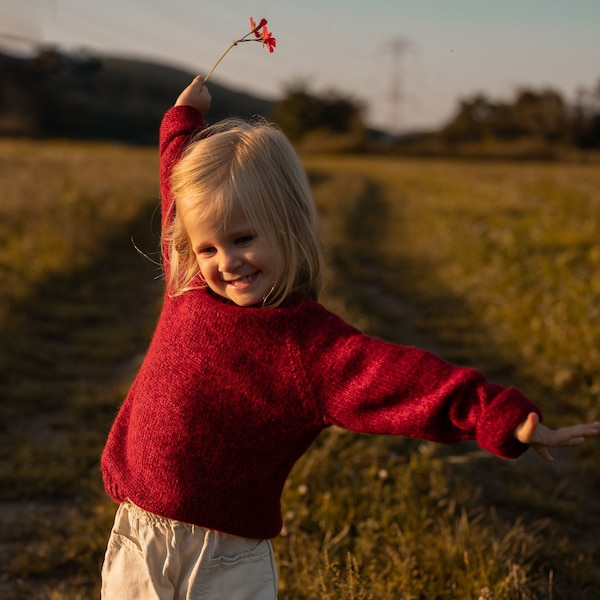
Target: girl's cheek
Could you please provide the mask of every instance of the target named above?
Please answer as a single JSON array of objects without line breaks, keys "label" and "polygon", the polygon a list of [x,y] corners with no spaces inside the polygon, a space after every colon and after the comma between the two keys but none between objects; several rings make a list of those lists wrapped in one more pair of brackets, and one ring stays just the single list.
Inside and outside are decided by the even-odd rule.
[{"label": "girl's cheek", "polygon": [[202,261],[198,260],[197,262],[201,277],[204,279],[206,279],[207,271],[206,266]]}]

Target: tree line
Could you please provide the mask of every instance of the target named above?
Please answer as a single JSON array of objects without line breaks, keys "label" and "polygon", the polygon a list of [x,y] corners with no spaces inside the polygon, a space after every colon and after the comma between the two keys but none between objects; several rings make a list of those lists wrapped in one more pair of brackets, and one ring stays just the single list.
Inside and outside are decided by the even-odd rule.
[{"label": "tree line", "polygon": [[[481,93],[460,101],[454,116],[438,131],[428,135],[429,140],[434,136],[450,150],[454,145],[494,140],[507,142],[525,139],[539,141],[549,146],[556,145],[568,146],[581,149],[600,149],[600,79],[594,88],[580,88],[575,102],[569,103],[558,91],[551,89],[538,90],[526,88],[519,89],[511,101],[496,101]],[[306,86],[299,85],[288,89],[275,108],[276,120],[292,140],[300,141],[316,130],[353,135],[358,145],[365,140],[366,127],[364,123],[361,106],[349,99],[334,93],[316,95],[306,91]],[[415,137],[410,137],[410,144],[415,145]]]},{"label": "tree line", "polygon": [[524,88],[518,91],[511,101],[495,101],[482,94],[477,94],[461,101],[455,115],[441,132],[445,140],[452,142],[476,142],[488,139],[513,140],[524,138],[535,138],[550,144],[559,143],[584,149],[600,148],[600,79],[594,88],[580,88],[574,103],[568,103],[560,93],[552,89],[543,89],[539,91]]},{"label": "tree line", "polygon": [[[25,58],[0,53],[0,135],[49,138],[106,139],[152,145],[156,143],[158,127],[163,114],[192,77],[189,72],[153,63],[85,54],[67,54],[52,47],[40,49],[34,56]],[[265,100],[212,83],[211,88],[215,109],[208,116],[214,121],[224,115],[248,117],[254,114],[268,115],[272,110],[273,102]]]},{"label": "tree line", "polygon": [[[0,53],[0,135],[19,135],[49,137],[106,137],[141,143],[154,143],[157,124],[163,112],[191,75],[168,67],[133,61],[70,55],[53,48],[41,48],[36,55],[25,60]],[[411,136],[411,145],[424,139],[434,140],[438,151],[449,152],[464,143],[474,144],[496,140],[503,142],[524,139],[535,140],[548,146],[557,145],[583,149],[600,149],[600,79],[595,87],[581,88],[574,102],[569,102],[556,90],[522,88],[508,101],[496,101],[481,93],[461,100],[453,117],[438,131],[422,136]],[[364,117],[364,106],[340,92],[313,93],[304,81],[287,86],[280,100],[273,102],[229,90],[215,84],[211,85],[216,112],[208,117],[215,119],[231,114],[245,117],[260,114],[277,122],[294,143],[323,150],[361,151],[381,147],[386,133],[369,130]],[[402,141],[396,140],[395,148],[402,149]]]}]

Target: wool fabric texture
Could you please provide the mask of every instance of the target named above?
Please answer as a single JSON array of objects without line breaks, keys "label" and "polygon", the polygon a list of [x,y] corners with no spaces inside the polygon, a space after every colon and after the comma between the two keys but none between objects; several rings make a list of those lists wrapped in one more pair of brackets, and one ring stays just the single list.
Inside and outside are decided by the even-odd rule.
[{"label": "wool fabric texture", "polygon": [[[202,288],[173,297],[165,294],[163,307],[148,352],[110,431],[101,462],[106,491],[117,503],[128,499],[153,514],[252,539],[277,537],[282,525],[280,497],[291,468],[323,429],[333,425],[368,434],[395,434],[449,444],[474,438],[482,448],[505,458],[515,458],[527,449],[512,434],[528,413],[541,411],[517,390],[489,383],[480,371],[454,366],[425,350],[398,345],[367,336],[304,295],[293,295],[277,308],[240,307]],[[191,135],[205,125],[200,114],[190,106],[171,108],[164,116],[160,131],[161,189],[164,218],[171,204],[170,173]]]}]

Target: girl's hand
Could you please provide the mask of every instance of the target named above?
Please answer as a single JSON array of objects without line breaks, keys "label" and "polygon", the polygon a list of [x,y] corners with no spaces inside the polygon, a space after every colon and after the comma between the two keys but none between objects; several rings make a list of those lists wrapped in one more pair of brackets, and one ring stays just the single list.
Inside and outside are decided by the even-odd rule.
[{"label": "girl's hand", "polygon": [[211,96],[208,90],[204,85],[202,76],[196,76],[193,80],[181,93],[175,102],[175,106],[189,105],[197,109],[202,115],[210,108],[211,102]]},{"label": "girl's hand", "polygon": [[591,437],[598,436],[600,431],[600,423],[582,424],[566,427],[555,430],[550,429],[539,422],[539,416],[535,413],[530,413],[527,418],[514,432],[516,439],[523,443],[530,445],[543,459],[549,462],[553,460],[547,448],[562,446],[574,446],[582,444],[586,437]]}]

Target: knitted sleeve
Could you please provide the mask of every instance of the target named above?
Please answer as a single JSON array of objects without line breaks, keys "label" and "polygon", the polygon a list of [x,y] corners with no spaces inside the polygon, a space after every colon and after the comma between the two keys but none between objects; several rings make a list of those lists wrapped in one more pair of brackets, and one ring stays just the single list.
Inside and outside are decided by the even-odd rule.
[{"label": "knitted sleeve", "polygon": [[161,122],[159,140],[161,205],[162,205],[162,227],[166,226],[173,218],[175,207],[171,191],[171,177],[173,168],[181,157],[184,150],[194,133],[205,128],[206,124],[200,112],[192,106],[174,106],[166,112]]},{"label": "knitted sleeve", "polygon": [[514,431],[530,412],[541,413],[538,407],[513,388],[505,388],[487,381],[482,373],[473,369],[457,367],[424,350],[394,344],[373,338],[361,333],[330,313],[325,313],[315,329],[304,326],[300,333],[306,384],[311,391],[325,423],[364,433],[403,435],[443,443],[450,443],[474,438],[482,448],[505,458],[516,458],[528,448],[514,437]]}]

